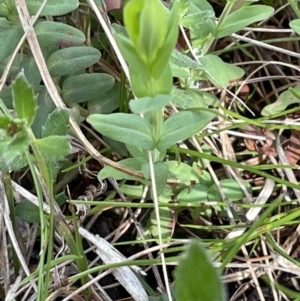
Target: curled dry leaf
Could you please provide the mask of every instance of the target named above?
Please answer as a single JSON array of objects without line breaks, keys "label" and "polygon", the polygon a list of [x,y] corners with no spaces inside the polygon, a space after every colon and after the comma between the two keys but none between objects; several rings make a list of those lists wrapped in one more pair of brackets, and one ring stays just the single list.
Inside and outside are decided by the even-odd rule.
[{"label": "curled dry leaf", "polygon": [[300,134],[299,132],[294,130],[295,131],[292,131],[290,139],[288,140],[288,144],[285,149],[285,154],[289,162],[289,164],[293,165],[297,163],[299,161],[300,157]]},{"label": "curled dry leaf", "polygon": [[246,144],[247,149],[253,151],[257,151],[259,154],[276,156],[277,152],[274,146],[273,147],[273,142],[275,139],[275,135],[268,129],[262,129],[256,126],[252,125],[249,125],[243,128],[243,132],[249,135],[264,136],[266,139],[263,145],[257,143],[257,141],[253,139],[248,138],[244,138],[245,146]]}]

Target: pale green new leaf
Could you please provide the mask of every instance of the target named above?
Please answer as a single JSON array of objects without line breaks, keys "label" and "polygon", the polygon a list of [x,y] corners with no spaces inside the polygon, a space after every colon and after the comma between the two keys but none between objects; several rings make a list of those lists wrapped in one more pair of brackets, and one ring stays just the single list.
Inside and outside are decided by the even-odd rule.
[{"label": "pale green new leaf", "polygon": [[174,1],[171,8],[170,12],[168,16],[168,32],[163,45],[159,50],[151,67],[151,74],[156,78],[160,77],[163,72],[168,66],[169,61],[173,50],[175,46],[178,36],[178,32],[179,6],[177,1]]},{"label": "pale green new leaf", "polygon": [[0,115],[0,129],[6,129],[11,123],[11,117],[2,115]]},{"label": "pale green new leaf", "polygon": [[65,156],[69,154],[71,150],[71,146],[67,137],[65,136],[56,136],[52,135],[47,137],[35,140],[33,143],[38,147],[41,154],[47,162],[56,162],[60,160],[64,159]]},{"label": "pale green new leaf", "polygon": [[296,20],[292,20],[289,24],[290,28],[292,28],[299,36],[300,34],[300,19],[294,19]]},{"label": "pale green new leaf", "polygon": [[270,6],[262,5],[254,5],[242,7],[228,15],[222,23],[220,27],[217,27],[216,34],[216,38],[219,38],[230,35],[242,29],[247,26],[252,24],[266,19],[271,16],[275,9]]},{"label": "pale green new leaf", "polygon": [[190,188],[189,187],[184,189],[178,194],[177,198],[179,202],[186,203],[191,203],[196,202],[198,203],[203,202],[207,202],[208,200],[208,187],[202,184],[198,183],[197,184]]},{"label": "pale green new leaf", "polygon": [[146,0],[132,0],[127,2],[124,8],[124,22],[127,29],[128,34],[131,40],[135,46],[137,45],[139,36],[140,28],[140,22],[139,22],[141,11],[143,7]]},{"label": "pale green new leaf", "polygon": [[130,100],[129,105],[132,112],[136,114],[143,114],[154,111],[159,110],[163,109],[162,108],[170,103],[172,99],[172,95],[156,95],[154,98],[148,97],[139,98]]},{"label": "pale green new leaf", "polygon": [[[98,179],[101,180],[111,177],[115,179],[116,180],[124,180],[122,179],[139,181],[145,184],[149,184],[149,181],[132,176],[126,173],[109,166],[105,166],[98,174]],[[142,165],[146,162],[146,158],[140,157],[142,158],[129,158],[119,161],[118,164],[119,164],[130,169],[137,171],[141,171],[142,167]]]},{"label": "pale green new leaf", "polygon": [[279,113],[285,110],[287,106],[297,103],[298,105],[300,102],[300,100],[297,96],[296,98],[295,93],[298,94],[300,95],[300,88],[298,87],[292,89],[296,92],[293,94],[291,90],[287,90],[281,93],[276,101],[264,107],[261,112],[262,116],[267,116]]},{"label": "pale green new leaf", "polygon": [[[168,165],[164,162],[156,162],[153,167],[154,167],[155,178],[156,188],[157,195],[160,195],[163,191],[165,187],[168,176]],[[142,170],[143,174],[146,179],[151,179],[150,165],[149,162],[142,164]]]},{"label": "pale green new leaf", "polygon": [[165,47],[166,43],[167,33],[168,28],[167,25],[167,17],[166,10],[164,9],[160,0],[156,0],[148,1],[146,0],[140,13],[139,18],[139,22],[140,30],[138,38],[137,49],[139,51],[140,55],[144,56],[149,64],[153,62],[156,57],[157,53],[162,46]]},{"label": "pale green new leaf", "polygon": [[157,144],[157,148],[159,151],[163,151],[177,142],[183,140],[187,139],[197,133],[205,127],[216,115],[215,113],[204,109],[203,110],[191,111],[184,111],[174,114],[167,119],[164,123],[162,129],[162,133],[160,139]]},{"label": "pale green new leaf", "polygon": [[150,123],[145,119],[139,116],[131,114],[119,113],[107,115],[97,114],[93,114],[88,117],[87,120],[98,132],[112,139],[142,148],[148,150],[152,150],[156,147],[152,135],[152,127]]},{"label": "pale green new leaf", "polygon": [[[166,207],[159,207],[160,223],[160,229],[162,236],[163,239],[170,239],[172,234],[174,223],[172,222],[174,222],[170,209]],[[158,196],[158,203],[161,204],[165,204],[170,202],[171,200],[172,191],[170,187],[169,186],[165,186],[165,188],[162,193]],[[150,220],[151,222],[149,230],[151,231],[151,233],[154,238],[158,239],[158,228],[157,219],[154,209],[151,214]]]},{"label": "pale green new leaf", "polygon": [[30,127],[33,122],[35,116],[36,106],[37,101],[33,89],[29,83],[27,81],[23,72],[21,72],[17,77],[12,86],[13,100],[14,107],[19,118],[22,119],[26,119],[28,127],[29,125]]},{"label": "pale green new leaf", "polygon": [[[223,179],[221,180],[220,181],[220,185],[226,197],[231,201],[237,201],[242,199],[246,196],[245,195],[242,189],[235,179]],[[214,184],[209,188],[208,193],[208,197],[209,201],[214,201],[221,202],[222,198],[220,194],[218,186]],[[252,189],[251,185],[246,181],[242,181],[246,189],[249,193],[251,193]]]},{"label": "pale green new leaf", "polygon": [[[178,179],[183,183],[187,185],[190,185],[192,181],[199,182],[199,178],[196,172],[193,167],[189,166],[189,165],[182,162],[172,161],[167,161],[166,164],[168,165],[169,169],[169,173],[174,177]],[[168,177],[171,178],[171,176]]]},{"label": "pale green new leaf", "polygon": [[145,63],[140,57],[132,42],[126,37],[120,34],[116,34],[116,40],[122,54],[127,62],[128,62],[130,71],[136,72],[141,78],[145,80],[149,80],[150,78],[150,74]]},{"label": "pale green new leaf", "polygon": [[189,244],[181,257],[175,272],[175,284],[177,301],[193,301],[197,300],[214,301],[225,301],[225,289],[221,281],[219,270],[213,266],[212,261],[207,251],[205,250],[200,241],[192,240],[190,244]]},{"label": "pale green new leaf", "polygon": [[205,55],[199,59],[207,76],[215,86],[220,88],[223,87],[227,87],[231,79],[232,80],[238,79],[241,78],[244,74],[244,70],[239,67],[223,62],[222,59],[215,55]]},{"label": "pale green new leaf", "polygon": [[[159,210],[160,219],[160,223],[161,227],[160,226],[161,235],[164,240],[167,240],[171,238],[172,230],[173,230],[172,226],[173,218],[171,214],[170,209],[165,207],[160,207]],[[154,239],[158,239],[159,235],[159,234],[156,216],[154,211],[152,211],[150,216],[151,224],[149,229]]]}]

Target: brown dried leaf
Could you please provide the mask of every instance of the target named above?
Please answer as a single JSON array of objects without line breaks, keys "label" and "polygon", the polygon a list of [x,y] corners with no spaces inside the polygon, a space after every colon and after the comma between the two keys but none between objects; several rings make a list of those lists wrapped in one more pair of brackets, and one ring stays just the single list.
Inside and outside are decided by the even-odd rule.
[{"label": "brown dried leaf", "polygon": [[285,153],[288,160],[291,165],[293,165],[297,163],[299,161],[300,157],[300,134],[299,132],[294,130],[295,131],[292,131],[290,139],[289,139],[287,147],[285,149]]}]

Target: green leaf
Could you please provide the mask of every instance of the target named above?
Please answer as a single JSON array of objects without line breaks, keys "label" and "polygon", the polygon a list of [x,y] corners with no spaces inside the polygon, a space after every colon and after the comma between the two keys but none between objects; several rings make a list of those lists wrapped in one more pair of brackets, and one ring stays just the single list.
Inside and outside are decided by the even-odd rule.
[{"label": "green leaf", "polygon": [[[170,239],[172,235],[173,227],[175,226],[174,221],[169,208],[165,207],[160,207],[159,209],[160,221],[160,228],[163,240],[164,239]],[[151,213],[149,230],[154,238],[158,239],[158,227],[157,220],[154,209]],[[170,187],[165,187],[165,188],[162,193],[158,196],[158,203],[161,204],[165,204],[170,202],[172,192]]]},{"label": "green leaf", "polygon": [[220,103],[220,101],[214,94],[202,91],[198,89],[193,89],[195,88],[185,90],[179,89],[174,87],[172,90],[172,95],[173,97],[172,102],[176,107],[184,109],[193,108],[206,108],[207,106],[211,106],[218,107]]},{"label": "green leaf", "polygon": [[[165,187],[168,176],[168,165],[164,162],[156,162],[154,165],[155,180],[156,186],[157,195],[160,195],[163,191]],[[149,162],[147,162],[142,165],[142,171],[145,178],[146,179],[151,179],[150,167]]]},{"label": "green leaf", "polygon": [[171,58],[171,62],[181,67],[190,68],[198,68],[202,66],[196,61],[192,59],[188,56],[182,53],[175,49],[172,52]]},{"label": "green leaf", "polygon": [[[66,1],[56,0],[48,0],[45,5],[40,15],[41,16],[58,16],[67,14],[78,8],[79,4],[79,0],[70,0]],[[35,15],[44,1],[42,0],[25,0],[28,9],[30,14]]]},{"label": "green leaf", "polygon": [[[121,191],[125,194],[123,195],[129,196],[133,198],[138,198],[139,200],[142,196],[144,191],[144,185],[132,185],[122,184],[124,185],[120,186]],[[149,198],[150,197],[146,198],[148,200]],[[146,185],[150,184],[148,183],[149,184],[144,184]]]},{"label": "green leaf", "polygon": [[93,99],[101,94],[106,92],[111,89],[114,83],[114,79],[111,75],[103,73],[93,73],[91,74],[83,74],[72,76],[65,80],[63,84],[62,93],[62,97],[66,103],[81,103]]},{"label": "green leaf", "polygon": [[190,37],[192,41],[192,45],[195,47],[199,47],[204,42],[205,42],[209,34],[214,34],[216,26],[215,14],[213,11],[209,11],[205,10],[207,11],[199,11],[194,13],[188,14],[184,17],[182,18],[181,22],[182,26],[186,27],[186,28],[190,29]]},{"label": "green leaf", "polygon": [[143,114],[154,111],[159,110],[163,109],[162,108],[170,103],[172,99],[172,95],[156,95],[154,98],[148,97],[139,98],[130,100],[129,105],[132,112],[136,114]]},{"label": "green leaf", "polygon": [[296,94],[300,95],[300,87],[297,87],[292,90],[296,92],[293,94],[290,89],[285,91],[281,93],[277,100],[275,102],[264,107],[261,112],[262,116],[267,116],[279,113],[285,110],[287,106],[292,105],[290,104],[300,103],[300,99],[294,95]]},{"label": "green leaf", "polygon": [[24,130],[20,132],[16,133],[13,137],[6,145],[3,152],[2,157],[2,158],[4,162],[7,166],[12,164],[16,158],[22,156],[24,152],[28,150],[29,143],[29,139],[27,134]]},{"label": "green leaf", "polygon": [[215,107],[219,107],[220,103],[220,100],[215,95],[215,94],[210,93],[197,89],[191,88],[193,89],[187,89],[186,91],[187,95],[191,97],[193,102],[193,107],[199,108],[204,107],[211,106]]},{"label": "green leaf", "polygon": [[84,33],[76,28],[63,23],[51,21],[40,21],[35,27],[35,31],[40,45],[45,47],[54,45],[62,47],[68,47],[78,45],[82,45],[86,39]]},{"label": "green leaf", "polygon": [[[137,178],[126,173],[115,169],[115,168],[109,166],[105,166],[98,174],[98,179],[101,180],[111,177],[115,179],[116,180],[124,180],[122,179],[130,180],[134,180],[139,181],[145,184],[149,184],[149,181]],[[136,171],[141,171],[142,167],[142,165],[146,162],[146,158],[128,158],[117,162],[121,165],[127,167]]]},{"label": "green leaf", "polygon": [[89,114],[93,114],[97,113],[102,114],[107,114],[111,113],[119,107],[120,89],[120,83],[116,82],[115,82],[113,87],[109,90],[105,92],[101,92],[101,94],[97,95],[97,97],[87,102]]},{"label": "green leaf", "polygon": [[192,240],[182,255],[175,272],[175,284],[177,300],[180,301],[193,301],[197,300],[214,301],[225,301],[225,290],[222,284],[219,270],[213,266],[212,262],[207,252],[199,241]]},{"label": "green leaf", "polygon": [[71,146],[67,137],[63,136],[56,136],[52,135],[54,136],[49,136],[44,138],[38,139],[33,142],[39,149],[40,152],[47,162],[56,162],[60,160],[64,159],[65,156],[69,154],[71,150]]},{"label": "green leaf", "polygon": [[203,11],[211,11],[213,12],[214,10],[210,3],[208,1],[204,0],[198,1],[200,0],[189,0],[189,9],[188,13]]},{"label": "green leaf", "polygon": [[62,109],[56,108],[52,113],[48,115],[45,125],[42,130],[42,135],[43,137],[47,137],[52,135],[65,136],[70,128],[69,118],[70,110],[71,109]]},{"label": "green leaf", "polygon": [[[164,240],[172,238],[171,237],[173,228],[172,227],[173,223],[173,219],[170,212],[169,208],[161,207],[160,206],[159,210],[161,230],[162,237]],[[158,228],[156,216],[154,211],[152,211],[150,216],[151,224],[149,228],[150,231],[153,237],[153,238],[158,240],[159,235],[158,234]]]},{"label": "green leaf", "polygon": [[139,23],[140,14],[144,5],[145,1],[146,0],[133,0],[127,2],[124,8],[124,22],[127,29],[128,34],[131,40],[135,45],[136,47],[139,36],[140,30],[140,21]]},{"label": "green leaf", "polygon": [[[24,154],[23,154],[16,156],[10,164],[6,164],[5,160],[4,160],[3,156],[4,155],[0,156],[0,171],[5,172],[9,172],[12,170],[17,171],[21,169],[27,165],[28,164]],[[4,154],[5,150],[9,143],[10,142],[7,138],[5,142],[1,140],[1,136],[0,138],[1,142],[0,143],[0,154]]]},{"label": "green leaf", "polygon": [[55,195],[55,199],[56,203],[60,206],[64,205],[66,202],[67,204],[67,202],[69,198],[69,195],[68,197],[65,191],[60,192],[59,194]]},{"label": "green leaf", "polygon": [[[173,1],[171,10],[168,16],[168,31],[163,45],[158,51],[152,66],[151,74],[156,78],[160,78],[164,70],[169,69],[169,61],[177,40],[178,38],[178,13],[179,5],[177,1]],[[168,73],[172,73],[169,70]],[[162,92],[159,93],[163,94]]]},{"label": "green leaf", "polygon": [[224,37],[232,34],[242,29],[247,26],[259,21],[266,19],[271,16],[274,11],[274,8],[264,5],[255,5],[251,6],[247,6],[240,8],[228,15],[222,23],[220,27],[217,27],[216,38]]},{"label": "green leaf", "polygon": [[131,114],[119,113],[107,115],[96,114],[90,115],[87,120],[98,132],[108,137],[121,142],[139,147],[148,150],[152,150],[156,147],[152,135],[152,127],[150,123],[145,119],[139,116]]},{"label": "green leaf", "polygon": [[208,200],[208,196],[207,194],[208,190],[207,186],[206,186],[202,184],[198,183],[193,186],[194,187],[189,188],[189,187],[184,189],[178,194],[177,198],[179,202],[185,203],[189,203],[198,202],[196,203],[203,202],[207,202]]},{"label": "green leaf", "polygon": [[[220,180],[220,185],[226,197],[231,201],[237,201],[242,199],[246,196],[245,195],[239,184],[238,184],[236,180],[232,179],[222,179],[224,180]],[[214,201],[221,202],[222,198],[220,194],[218,186],[214,184],[209,188],[208,193],[208,197],[209,201]],[[250,193],[251,193],[252,189],[251,185],[246,181],[242,181],[245,186],[246,190]]]},{"label": "green leaf", "polygon": [[141,56],[145,57],[145,59],[148,63],[149,67],[155,59],[161,47],[165,45],[167,34],[168,27],[167,26],[167,13],[162,4],[159,0],[153,0],[151,1],[145,1],[142,9],[139,16],[139,21],[140,25],[138,39],[137,44],[137,48]]},{"label": "green leaf", "polygon": [[54,111],[56,107],[49,94],[46,88],[45,87],[40,85],[35,90],[38,96],[38,102],[36,114],[34,121],[32,125],[32,130],[36,138],[41,138],[42,136],[42,130],[49,115]]},{"label": "green leaf", "polygon": [[181,162],[175,161],[167,161],[166,163],[168,166],[170,175],[169,178],[174,177],[178,179],[183,183],[187,185],[190,185],[192,181],[199,182],[199,178],[196,172],[193,167],[192,167],[187,164]]},{"label": "green leaf", "polygon": [[199,60],[203,66],[203,68],[206,74],[210,80],[215,86],[220,88],[223,87],[227,87],[231,79],[232,80],[241,78],[244,74],[244,70],[240,68],[231,64],[224,63],[218,56],[214,55],[206,55],[204,56],[199,58]]},{"label": "green leaf", "polygon": [[11,118],[7,116],[0,115],[0,128],[5,129],[11,124]]},{"label": "green leaf", "polygon": [[1,40],[0,47],[0,61],[4,60],[5,59],[12,54],[23,34],[23,28],[20,26],[16,26],[12,23],[4,18],[0,18],[0,42]]},{"label": "green leaf", "polygon": [[294,30],[299,36],[300,34],[300,19],[294,19],[296,20],[292,20],[289,24],[290,28]]},{"label": "green leaf", "polygon": [[160,139],[157,144],[157,148],[159,151],[163,151],[177,142],[183,140],[187,139],[194,135],[204,128],[216,115],[215,113],[205,110],[200,111],[182,111],[178,113],[171,115],[164,123],[162,129],[162,133]]},{"label": "green leaf", "polygon": [[116,40],[121,52],[125,59],[128,63],[130,67],[130,72],[134,72],[137,74],[146,81],[150,79],[150,74],[148,69],[145,63],[140,57],[132,42],[126,37],[120,34],[116,34]]},{"label": "green leaf", "polygon": [[[29,55],[27,55],[23,53],[18,53],[15,58],[13,62],[13,64],[10,70],[9,75],[13,78],[17,77],[18,74],[23,70],[25,75],[28,82],[34,86],[39,84],[41,80],[41,76],[39,72],[38,68],[33,57]],[[7,59],[0,62],[0,73],[3,73],[7,65],[7,64],[10,59],[10,57],[7,58]]]},{"label": "green leaf", "polygon": [[210,33],[214,33],[216,25],[216,22],[214,10],[208,2],[204,0],[199,1],[197,0],[188,0],[188,9],[185,15],[181,19],[181,25],[188,28],[190,33],[190,37],[192,41],[192,45],[195,47],[201,47],[202,43],[204,43]]},{"label": "green leaf", "polygon": [[61,49],[51,54],[47,61],[47,65],[49,69],[51,76],[56,77],[63,76],[63,75],[75,73],[75,72],[86,68],[96,63],[100,59],[101,55],[100,51],[97,49],[92,47],[78,46],[73,47]]},{"label": "green leaf", "polygon": [[27,121],[27,125],[30,126],[33,122],[35,116],[36,106],[36,101],[37,103],[36,97],[34,94],[33,88],[31,86],[27,81],[23,72],[21,72],[13,83],[12,87],[13,99],[14,107],[19,118],[22,119],[26,119]]},{"label": "green leaf", "polygon": [[145,152],[141,148],[127,144],[126,147],[128,151],[132,156],[132,157],[136,158],[137,157],[147,157],[148,159],[148,155],[147,152],[145,156]]},{"label": "green leaf", "polygon": [[15,207],[15,214],[22,220],[28,223],[40,223],[40,217],[39,210],[38,206],[34,205],[33,203],[28,200],[23,200],[22,202],[18,203]]}]

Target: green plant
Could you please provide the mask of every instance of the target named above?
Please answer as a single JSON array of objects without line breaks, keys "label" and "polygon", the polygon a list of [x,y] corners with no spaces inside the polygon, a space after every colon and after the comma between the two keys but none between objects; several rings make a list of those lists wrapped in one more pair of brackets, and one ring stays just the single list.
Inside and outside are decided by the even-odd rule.
[{"label": "green plant", "polygon": [[[44,300],[48,295],[50,272],[49,266],[52,259],[53,240],[51,239],[54,235],[55,221],[58,221],[56,227],[67,242],[73,254],[80,256],[76,260],[79,269],[83,271],[87,268],[87,263],[82,249],[80,249],[81,243],[77,244],[69,227],[61,217],[62,215],[60,210],[56,203],[53,188],[53,181],[58,169],[58,163],[66,157],[71,151],[71,146],[66,135],[68,131],[69,127],[66,123],[66,118],[69,113],[67,109],[63,110],[56,110],[49,115],[42,132],[42,137],[37,139],[34,134],[31,127],[35,117],[37,105],[37,100],[33,90],[27,81],[22,71],[16,78],[12,85],[12,91],[13,107],[16,113],[16,117],[13,117],[5,107],[1,105],[4,115],[0,115],[1,133],[1,141],[0,146],[3,160],[1,170],[4,171],[17,166],[20,168],[20,161],[29,166],[37,192],[39,203],[39,219],[41,227],[41,246],[40,259],[38,300]],[[43,194],[48,200],[50,207],[50,214],[48,218],[43,211]],[[44,262],[48,264],[43,270]],[[33,150],[31,155],[29,149]],[[84,278],[83,283],[88,279]]]},{"label": "green plant", "polygon": [[[213,209],[219,216],[232,217],[232,221],[241,222],[239,209],[247,206],[240,201],[253,190],[248,182],[224,177],[216,180],[207,169],[208,163],[213,161],[272,179],[281,184],[296,189],[297,185],[260,170],[284,167],[287,165],[247,166],[211,155],[211,149],[204,144],[202,138],[212,134],[205,131],[205,127],[215,118],[238,119],[243,126],[252,124],[263,128],[265,119],[248,119],[224,108],[216,95],[202,91],[197,87],[205,81],[232,94],[227,88],[230,82],[240,79],[244,74],[243,68],[225,62],[213,51],[217,41],[225,37],[229,37],[246,26],[268,18],[273,12],[273,8],[263,5],[253,5],[248,1],[227,1],[221,15],[217,19],[211,4],[206,1],[190,0],[172,1],[171,10],[166,9],[158,0],[130,0],[124,7],[124,28],[117,23],[112,26],[116,33],[117,44],[129,66],[129,83],[132,91],[126,91],[127,83],[122,69],[119,83],[99,68],[102,53],[110,60],[107,41],[100,35],[91,12],[83,10],[76,16],[85,20],[75,25],[74,15],[66,15],[64,22],[58,22],[57,16],[67,14],[79,7],[79,1],[26,1],[30,14],[36,14],[44,3],[40,16],[33,27],[55,86],[66,107],[72,108],[71,125],[74,117],[79,126],[84,120],[91,124],[104,138],[111,148],[109,152],[116,149],[123,158],[114,167],[106,165],[98,174],[99,181],[111,177],[120,181],[120,190],[128,199],[143,198],[154,201],[155,209],[151,214],[147,224],[155,242],[159,242],[163,266],[168,261],[161,246],[163,242],[171,240],[174,229],[174,220],[183,212],[187,212],[195,223],[200,215],[210,215]],[[22,44],[22,49],[11,62],[11,56],[23,35],[23,26],[15,3],[11,0],[0,1],[0,39],[4,41],[0,46],[0,72],[10,76],[6,86],[0,93],[2,114],[0,118],[1,137],[0,148],[0,168],[4,173],[5,185],[10,203],[10,216],[16,232],[15,214],[27,222],[41,222],[41,255],[39,267],[39,281],[38,300],[45,300],[49,291],[50,268],[56,260],[52,260],[53,236],[56,220],[58,229],[67,242],[80,273],[71,279],[71,284],[80,278],[84,285],[88,280],[88,274],[111,267],[115,268],[128,263],[103,264],[95,269],[87,269],[87,264],[77,227],[74,236],[67,225],[58,205],[58,197],[55,193],[57,181],[62,168],[73,169],[87,162],[90,156],[75,164],[71,160],[69,138],[75,134],[70,128],[70,109],[56,109],[45,86],[29,43]],[[188,247],[175,274],[175,286],[169,288],[167,274],[164,270],[167,293],[157,297],[152,296],[150,300],[199,300],[220,300],[224,299],[224,289],[221,285],[219,271],[213,268],[206,250],[197,242],[193,242]],[[33,177],[39,201],[39,209],[33,207],[26,199],[15,207],[9,171],[22,169],[27,165]],[[262,220],[249,230],[242,238],[214,245],[210,252],[219,254],[223,269],[232,259],[239,248],[251,238],[257,238],[262,230],[258,227],[264,222],[272,229],[266,214]],[[264,108],[262,115],[282,114],[287,105],[299,102],[299,89],[295,88],[282,93],[276,102]],[[191,45],[186,36],[187,46],[179,51],[175,49],[178,35],[178,24],[184,36],[184,28],[190,32]],[[104,206],[116,207],[113,193],[103,202],[90,202],[92,215]],[[190,139],[193,135],[197,151],[177,147],[176,143]],[[187,282],[187,273],[194,279],[207,275],[201,282],[201,290],[187,289],[189,283],[194,289],[196,284]],[[209,276],[218,288],[215,295],[205,296],[205,290]],[[43,196],[48,200],[51,210],[49,215],[43,212]],[[174,103],[174,113],[166,117],[164,108]],[[199,276],[195,263],[205,265],[207,271]],[[299,34],[299,20],[293,20],[289,25]],[[14,252],[14,267],[16,274],[21,266]],[[92,28],[95,34],[86,41],[87,28]],[[293,0],[288,2],[299,18],[299,12]],[[90,7],[96,3],[101,10],[103,1],[89,1]],[[161,263],[160,258],[140,264]],[[152,204],[139,204],[140,208],[153,208]],[[291,222],[296,215],[292,212],[286,215]],[[123,202],[124,207],[134,207],[135,203]],[[36,276],[35,272],[26,278],[25,282]],[[152,192],[143,195],[149,185]],[[85,203],[69,200],[72,205]],[[91,291],[86,290],[86,297],[90,297]],[[17,115],[10,113],[8,109],[13,109]],[[5,73],[12,62],[9,74]],[[215,135],[224,130],[219,128]],[[245,52],[246,46],[239,48]],[[232,124],[231,128],[240,127]]]}]

